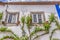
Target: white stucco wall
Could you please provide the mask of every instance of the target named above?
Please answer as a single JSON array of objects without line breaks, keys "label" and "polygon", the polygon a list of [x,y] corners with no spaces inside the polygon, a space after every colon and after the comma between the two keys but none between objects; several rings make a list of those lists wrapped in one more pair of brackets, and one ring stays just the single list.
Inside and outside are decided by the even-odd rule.
[{"label": "white stucco wall", "polygon": [[[46,19],[47,20],[49,19],[46,17],[52,13],[56,14],[57,16],[56,12],[57,13],[54,5],[36,5],[38,6],[34,5],[19,5],[13,6],[15,5],[9,5],[8,9],[6,10],[13,12],[17,11],[18,12],[20,13],[20,18],[23,14],[24,12],[24,15],[30,14],[30,12],[38,12],[43,11],[45,13]],[[2,6],[2,8],[3,8],[3,7]],[[4,13],[5,13],[5,12],[4,11]]]},{"label": "white stucco wall", "polygon": [[[43,11],[45,13],[45,17],[46,21],[50,20],[48,19],[50,14],[53,13],[57,16],[57,13],[54,5],[9,5],[8,9],[7,10],[10,12],[19,12],[20,14],[19,13],[20,17],[19,15],[19,21],[20,19],[23,15],[24,12],[24,15],[28,16],[26,15],[30,14],[30,12],[38,12]],[[22,32],[21,34],[22,30],[21,32],[21,26],[20,25],[18,26],[6,26],[19,36],[21,36]],[[4,6],[0,6],[0,11],[3,12],[4,16],[3,14],[3,18],[2,21],[5,21],[6,14],[5,10],[6,10],[6,5]],[[38,39],[41,40],[48,40],[50,38],[48,38],[50,34],[48,35],[46,35]],[[2,33],[1,34],[0,32],[1,35],[0,36],[1,38],[2,36],[3,35],[3,37],[5,35],[7,34],[4,34],[4,35]],[[25,26],[25,29],[28,35],[28,32]],[[54,28],[56,27],[53,27],[50,29]],[[56,34],[53,35],[56,36],[58,34],[54,35]],[[58,30],[57,34],[59,32]],[[58,36],[57,36],[58,38],[60,37]],[[54,25],[53,24],[53,26],[54,26]],[[59,33],[59,35],[60,35],[60,34]],[[46,37],[45,38],[45,36],[46,36]]]},{"label": "white stucco wall", "polygon": [[[43,11],[45,14],[46,22],[48,19],[48,15],[50,15],[52,13],[56,14],[57,17],[57,11],[56,13],[55,5],[9,5],[8,9],[7,10],[10,12],[19,12],[20,14],[20,19],[24,12],[24,15],[27,15],[31,13],[29,12],[38,12]],[[1,6],[0,4],[0,10],[2,13],[3,11],[5,15],[4,14],[3,20],[5,20],[6,11],[5,13],[6,8],[6,4],[5,6]]]}]

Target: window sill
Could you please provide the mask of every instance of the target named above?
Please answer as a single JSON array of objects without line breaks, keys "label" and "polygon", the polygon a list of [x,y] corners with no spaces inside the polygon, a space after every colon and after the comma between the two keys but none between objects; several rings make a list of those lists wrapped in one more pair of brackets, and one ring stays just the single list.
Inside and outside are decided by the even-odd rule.
[{"label": "window sill", "polygon": [[17,26],[21,23],[20,22],[19,20],[17,23],[7,23],[3,21],[2,24],[6,26]]},{"label": "window sill", "polygon": [[39,24],[41,23],[32,23],[33,26],[43,26],[43,23]]}]

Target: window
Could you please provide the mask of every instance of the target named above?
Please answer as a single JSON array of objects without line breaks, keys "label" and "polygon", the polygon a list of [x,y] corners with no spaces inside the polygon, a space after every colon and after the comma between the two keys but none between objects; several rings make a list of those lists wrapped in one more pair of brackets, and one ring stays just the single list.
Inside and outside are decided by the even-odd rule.
[{"label": "window", "polygon": [[13,13],[9,13],[9,11],[6,16],[6,23],[13,24],[17,23],[19,21],[18,17],[19,19],[19,13],[17,12]]},{"label": "window", "polygon": [[40,23],[40,24],[44,22],[45,18],[44,16],[44,12],[32,12],[32,23]]}]

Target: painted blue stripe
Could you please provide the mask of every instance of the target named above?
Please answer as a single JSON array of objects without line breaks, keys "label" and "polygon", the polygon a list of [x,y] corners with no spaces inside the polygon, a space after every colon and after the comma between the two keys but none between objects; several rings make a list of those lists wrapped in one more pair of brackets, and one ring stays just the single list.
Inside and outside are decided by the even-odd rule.
[{"label": "painted blue stripe", "polygon": [[59,17],[60,19],[60,11],[59,4],[57,4],[55,6]]}]

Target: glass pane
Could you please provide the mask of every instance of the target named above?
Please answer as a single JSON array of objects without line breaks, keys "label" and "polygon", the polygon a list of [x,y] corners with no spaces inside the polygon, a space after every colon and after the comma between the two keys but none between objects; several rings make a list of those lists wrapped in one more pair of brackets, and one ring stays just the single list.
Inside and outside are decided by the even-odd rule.
[{"label": "glass pane", "polygon": [[11,23],[12,19],[12,14],[9,14],[8,23]]},{"label": "glass pane", "polygon": [[38,19],[41,19],[41,14],[38,14]]},{"label": "glass pane", "polygon": [[36,14],[33,14],[33,18],[34,20],[32,21],[37,22],[37,19]]},{"label": "glass pane", "polygon": [[39,19],[39,23],[42,23],[42,19]]},{"label": "glass pane", "polygon": [[13,15],[12,18],[12,23],[17,23],[15,22],[16,20],[16,15]]},{"label": "glass pane", "polygon": [[16,14],[16,18],[15,22],[17,23],[18,21],[18,13]]},{"label": "glass pane", "polygon": [[42,19],[41,14],[38,14],[38,20],[39,22],[37,23],[42,23]]}]

